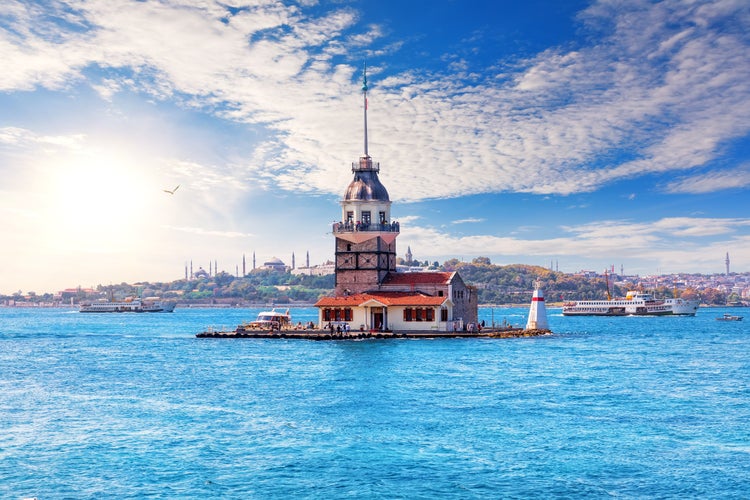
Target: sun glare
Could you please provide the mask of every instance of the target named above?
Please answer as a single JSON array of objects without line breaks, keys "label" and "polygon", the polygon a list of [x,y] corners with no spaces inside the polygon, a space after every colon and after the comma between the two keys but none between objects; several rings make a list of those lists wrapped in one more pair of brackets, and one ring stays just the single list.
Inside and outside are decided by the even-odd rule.
[{"label": "sun glare", "polygon": [[58,242],[72,248],[94,252],[124,251],[136,244],[138,233],[144,224],[149,224],[149,213],[153,198],[152,192],[157,188],[156,180],[142,167],[132,164],[128,159],[112,154],[97,153],[84,156],[80,155],[70,160],[56,165],[48,178],[49,208],[52,213],[53,226],[51,233],[56,235]]}]

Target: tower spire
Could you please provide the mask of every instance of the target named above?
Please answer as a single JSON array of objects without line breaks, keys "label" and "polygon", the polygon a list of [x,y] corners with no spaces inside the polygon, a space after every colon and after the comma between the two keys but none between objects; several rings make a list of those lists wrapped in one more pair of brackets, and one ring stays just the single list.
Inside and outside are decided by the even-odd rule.
[{"label": "tower spire", "polygon": [[367,110],[368,106],[367,93],[368,89],[366,73],[366,61],[364,65],[363,76],[363,83],[362,87],[364,103],[364,156],[369,157],[368,151],[367,118]]}]

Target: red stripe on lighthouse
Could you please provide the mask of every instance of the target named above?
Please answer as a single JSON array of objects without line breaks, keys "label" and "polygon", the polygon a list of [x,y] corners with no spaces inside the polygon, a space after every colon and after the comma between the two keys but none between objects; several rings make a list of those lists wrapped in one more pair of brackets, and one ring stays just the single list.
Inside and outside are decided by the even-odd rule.
[{"label": "red stripe on lighthouse", "polygon": [[532,301],[544,301],[544,298],[542,297],[532,297]]}]

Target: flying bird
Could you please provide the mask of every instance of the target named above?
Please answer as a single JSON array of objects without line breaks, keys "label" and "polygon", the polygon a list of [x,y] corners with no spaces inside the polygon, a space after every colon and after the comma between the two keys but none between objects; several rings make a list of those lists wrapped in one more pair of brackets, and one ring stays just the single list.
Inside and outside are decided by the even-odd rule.
[{"label": "flying bird", "polygon": [[180,186],[181,185],[177,185],[174,189],[170,190],[166,189],[162,190],[165,192],[173,195],[177,190]]}]

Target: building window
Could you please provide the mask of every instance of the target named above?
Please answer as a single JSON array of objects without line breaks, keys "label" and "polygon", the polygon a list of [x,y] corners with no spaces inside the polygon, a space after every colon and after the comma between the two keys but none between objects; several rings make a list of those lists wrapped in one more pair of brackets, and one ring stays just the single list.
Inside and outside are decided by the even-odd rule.
[{"label": "building window", "polygon": [[352,224],[354,219],[354,213],[351,211],[347,211],[346,214],[346,223],[348,224]]},{"label": "building window", "polygon": [[363,211],[362,214],[362,223],[366,225],[370,224],[371,222],[371,212],[369,211]]},{"label": "building window", "polygon": [[443,291],[441,290],[438,291],[438,296],[441,297],[445,296],[444,295]]},{"label": "building window", "polygon": [[332,321],[353,321],[353,310],[350,308],[324,308],[323,311],[323,321],[329,322]]},{"label": "building window", "polygon": [[434,321],[434,311],[432,308],[429,308],[425,309],[425,321],[430,321],[428,322]]},{"label": "building window", "polygon": [[413,312],[411,308],[405,308],[404,311],[404,320],[405,322],[409,322],[412,321],[412,312]]},{"label": "building window", "polygon": [[386,222],[386,214],[384,211],[380,211],[379,214],[379,221],[382,225],[383,224]]},{"label": "building window", "polygon": [[416,311],[416,321],[420,322],[424,320],[424,310],[421,308],[417,308]]},{"label": "building window", "polygon": [[443,322],[447,322],[448,320],[448,309],[444,307],[442,307],[441,310],[441,319],[439,319]]}]

